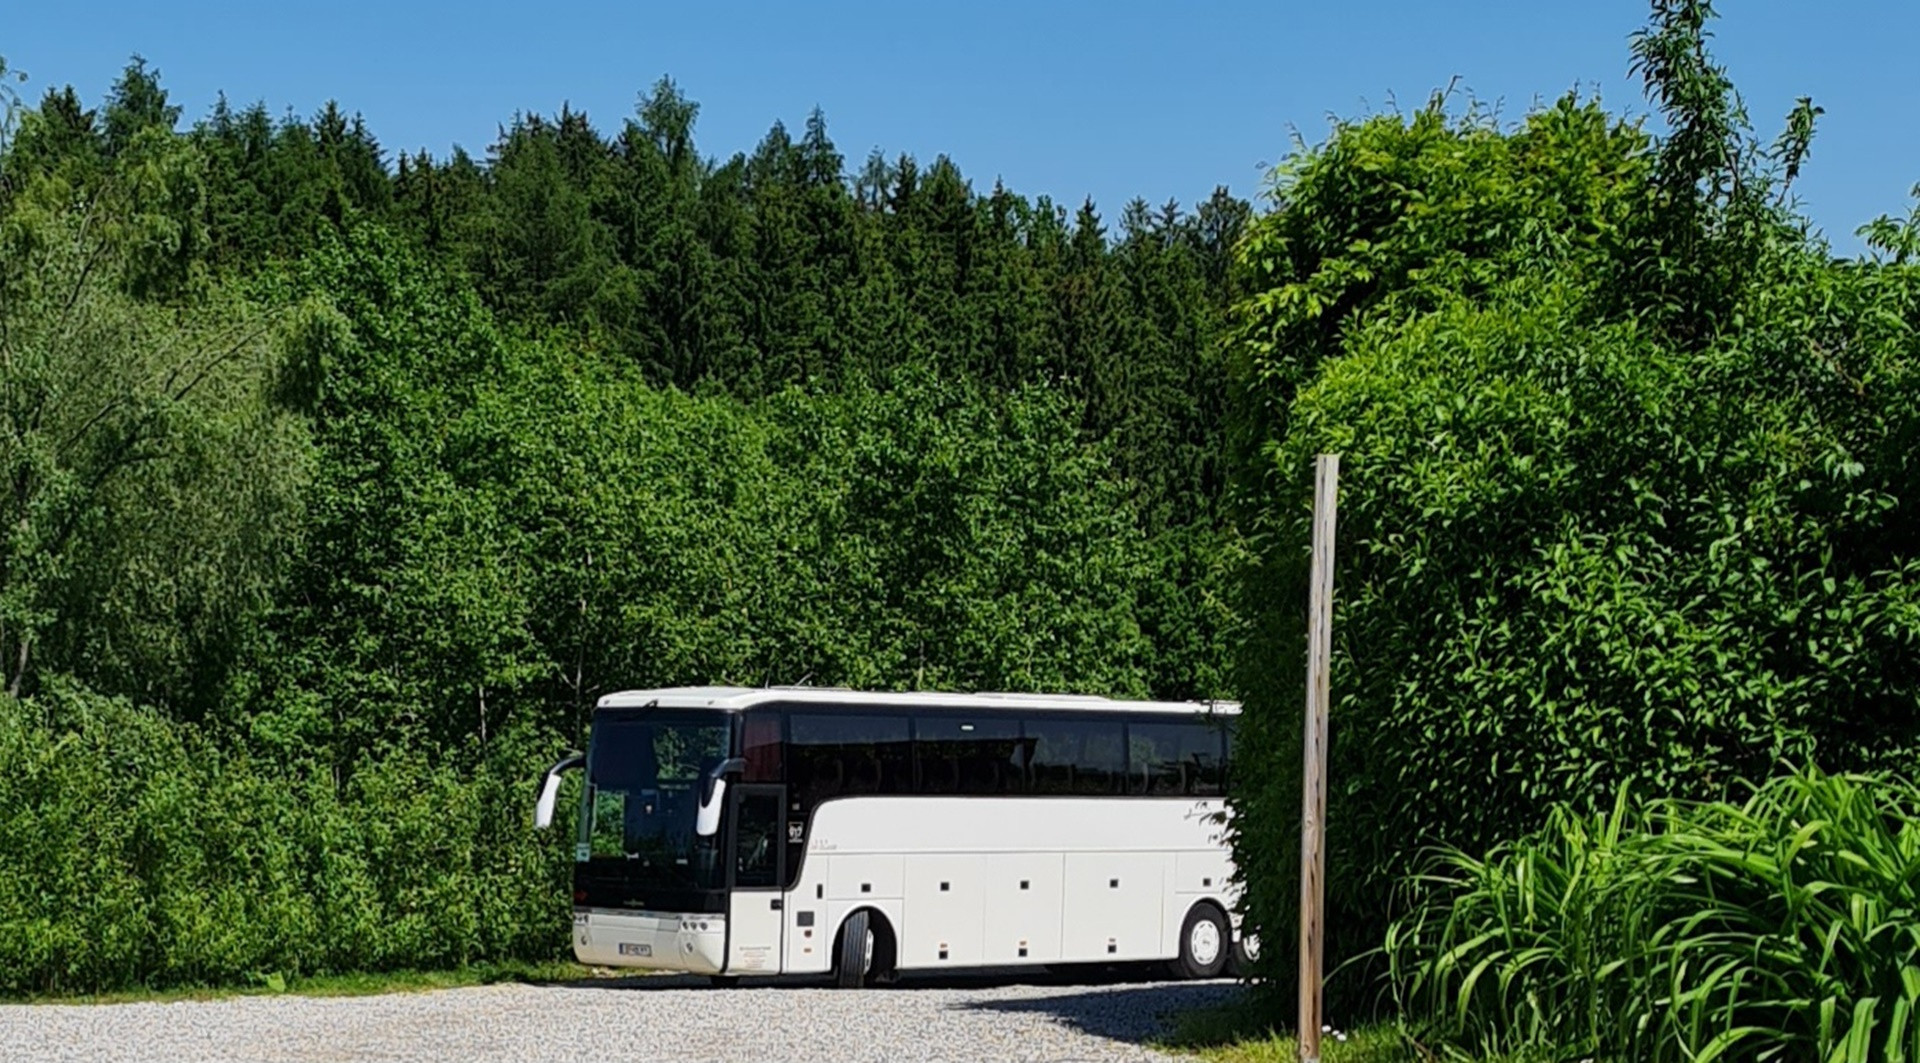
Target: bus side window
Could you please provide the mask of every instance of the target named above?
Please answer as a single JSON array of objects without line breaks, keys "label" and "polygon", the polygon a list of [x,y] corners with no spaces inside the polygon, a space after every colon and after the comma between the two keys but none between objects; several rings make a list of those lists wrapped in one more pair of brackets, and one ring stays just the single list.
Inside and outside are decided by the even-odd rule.
[{"label": "bus side window", "polygon": [[1223,794],[1230,792],[1233,784],[1232,774],[1234,769],[1234,753],[1237,723],[1237,718],[1232,716],[1215,717],[1213,725],[1220,733],[1220,746],[1223,750],[1222,755],[1221,787]]},{"label": "bus side window", "polygon": [[914,720],[913,731],[914,782],[916,792],[926,794],[954,794],[960,791],[961,772],[956,721],[938,718]]},{"label": "bus side window", "polygon": [[1188,781],[1181,759],[1180,724],[1130,724],[1129,729],[1129,792],[1135,794],[1158,795],[1183,794],[1188,792]]},{"label": "bus side window", "polygon": [[811,803],[843,793],[880,794],[912,792],[912,771],[908,721],[901,717],[795,714],[791,719],[792,735],[789,754],[794,763],[795,785]]},{"label": "bus side window", "polygon": [[783,717],[775,713],[763,712],[746,714],[743,727],[742,745],[746,767],[741,777],[744,782],[777,783],[783,781]]},{"label": "bus side window", "polygon": [[1131,724],[1130,729],[1130,793],[1152,795],[1220,796],[1223,792],[1223,770],[1220,753],[1222,737],[1216,724],[1203,720],[1176,722]]},{"label": "bus side window", "polygon": [[1020,742],[1019,722],[994,718],[966,719],[927,717],[915,720],[915,779],[917,792],[932,794],[993,794],[1022,791],[1021,764],[1015,760]]},{"label": "bus side window", "polygon": [[1125,792],[1125,765],[1124,726],[1119,722],[1076,721],[1061,719],[1033,719],[1026,722],[1027,736],[1035,740],[1032,755],[1032,790],[1039,793],[1099,795]]},{"label": "bus side window", "polygon": [[1226,789],[1226,760],[1223,754],[1229,736],[1218,722],[1203,719],[1194,723],[1182,725],[1185,732],[1182,753],[1182,762],[1189,774],[1190,782],[1188,792],[1195,796],[1212,797],[1224,796]]},{"label": "bus side window", "polygon": [[1126,792],[1126,751],[1124,741],[1124,725],[1116,721],[1083,725],[1088,729],[1083,737],[1082,754],[1077,763],[1079,782],[1076,792],[1092,795],[1119,794]]},{"label": "bus side window", "polygon": [[821,718],[796,715],[791,720],[791,741],[788,753],[791,778],[796,797],[808,806],[840,793],[846,789],[846,766],[842,763],[840,748],[817,722]]},{"label": "bus side window", "polygon": [[1034,778],[1032,766],[1033,753],[1037,740],[1023,725],[1015,724],[1015,732],[1018,737],[1006,747],[1001,761],[1006,787],[1005,793],[1026,793],[1035,791]]},{"label": "bus side window", "polygon": [[1052,720],[1029,720],[1025,725],[1025,734],[1030,744],[1029,790],[1037,794],[1067,794],[1075,791],[1077,778],[1076,763],[1079,752],[1078,736],[1067,726]]}]

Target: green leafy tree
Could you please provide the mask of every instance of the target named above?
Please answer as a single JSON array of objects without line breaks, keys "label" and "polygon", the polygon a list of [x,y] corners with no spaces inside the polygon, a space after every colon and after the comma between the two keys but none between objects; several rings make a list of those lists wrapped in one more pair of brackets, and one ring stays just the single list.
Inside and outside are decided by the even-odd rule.
[{"label": "green leafy tree", "polygon": [[1298,805],[1300,653],[1312,455],[1344,454],[1335,653],[1329,887],[1333,949],[1348,956],[1376,946],[1397,886],[1436,842],[1476,850],[1534,829],[1555,802],[1590,808],[1629,782],[1642,792],[1713,799],[1793,758],[1836,770],[1896,766],[1914,755],[1920,542],[1899,514],[1914,494],[1916,275],[1908,268],[1837,262],[1784,205],[1785,180],[1805,152],[1805,105],[1774,153],[1753,148],[1719,69],[1704,58],[1705,4],[1661,3],[1634,52],[1672,132],[1661,139],[1568,97],[1505,129],[1479,113],[1449,118],[1439,101],[1416,113],[1339,124],[1325,145],[1299,153],[1278,172],[1275,211],[1253,222],[1239,256],[1247,296],[1235,312],[1236,491],[1251,558],[1239,594],[1250,632],[1239,680],[1249,699],[1244,759],[1257,766],[1234,823],[1254,922],[1284,935],[1292,917],[1289,824]]},{"label": "green leafy tree", "polygon": [[508,347],[470,290],[434,270],[389,233],[365,228],[310,257],[292,293],[302,308],[294,324],[287,401],[310,418],[319,454],[307,500],[310,515],[272,636],[276,648],[261,694],[275,710],[254,725],[263,738],[286,750],[310,743],[344,765],[378,741],[456,737],[467,732],[465,707],[522,673],[513,596],[503,593],[501,565],[511,565],[511,548],[482,498],[467,490],[486,465],[465,459],[462,419],[474,410],[476,395],[508,360]]},{"label": "green leafy tree", "polygon": [[257,309],[231,297],[174,310],[143,304],[131,294],[147,287],[147,240],[168,221],[112,214],[114,201],[99,201],[86,213],[43,207],[35,189],[0,224],[0,389],[0,466],[5,468],[0,614],[8,690],[18,697],[48,671],[81,675],[107,689],[187,711],[203,711],[222,680],[212,667],[232,663],[233,644],[272,588],[279,552],[273,531],[290,517],[302,477],[301,432],[266,401],[278,365],[271,322]]}]

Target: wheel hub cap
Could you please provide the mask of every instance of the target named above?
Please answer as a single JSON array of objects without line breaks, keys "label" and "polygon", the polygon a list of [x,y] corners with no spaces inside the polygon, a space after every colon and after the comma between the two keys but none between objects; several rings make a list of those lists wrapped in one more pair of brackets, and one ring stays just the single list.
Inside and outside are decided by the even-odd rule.
[{"label": "wheel hub cap", "polygon": [[1189,936],[1189,953],[1200,966],[1208,967],[1215,963],[1220,955],[1221,939],[1218,927],[1211,920],[1202,920],[1194,925]]}]

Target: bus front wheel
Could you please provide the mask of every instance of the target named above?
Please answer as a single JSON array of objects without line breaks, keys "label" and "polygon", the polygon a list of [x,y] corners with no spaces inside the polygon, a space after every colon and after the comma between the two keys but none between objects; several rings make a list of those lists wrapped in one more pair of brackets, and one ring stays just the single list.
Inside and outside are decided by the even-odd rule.
[{"label": "bus front wheel", "polygon": [[870,921],[870,912],[863,909],[852,913],[842,925],[836,956],[834,973],[836,985],[840,988],[858,988],[865,984],[872,969],[875,950],[875,936]]},{"label": "bus front wheel", "polygon": [[1186,978],[1203,979],[1220,977],[1227,966],[1232,945],[1231,931],[1225,915],[1212,904],[1202,903],[1194,906],[1187,916],[1180,935],[1180,953],[1175,965],[1176,973]]}]

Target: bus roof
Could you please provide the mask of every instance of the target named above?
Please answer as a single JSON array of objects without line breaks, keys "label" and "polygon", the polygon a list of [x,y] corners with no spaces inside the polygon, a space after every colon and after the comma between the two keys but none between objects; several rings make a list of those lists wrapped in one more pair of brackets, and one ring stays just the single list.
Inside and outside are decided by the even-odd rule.
[{"label": "bus roof", "polygon": [[983,692],[977,693],[856,691],[842,688],[700,686],[621,691],[600,697],[597,708],[634,708],[656,703],[663,708],[709,708],[738,711],[762,704],[783,703],[884,706],[896,709],[926,708],[971,709],[989,711],[1077,711],[1168,713],[1218,712],[1231,714],[1240,712],[1238,701],[1163,701],[1121,700],[1091,695]]}]

